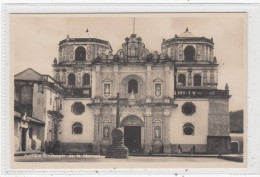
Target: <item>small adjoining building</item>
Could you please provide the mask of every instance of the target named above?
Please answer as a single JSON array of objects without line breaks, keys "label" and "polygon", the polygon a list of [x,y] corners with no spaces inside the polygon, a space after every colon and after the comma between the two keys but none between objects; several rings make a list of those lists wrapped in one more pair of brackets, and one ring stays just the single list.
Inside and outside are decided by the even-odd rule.
[{"label": "small adjoining building", "polygon": [[230,112],[230,127],[231,145],[231,153],[236,154],[243,154],[244,138],[244,117],[243,119],[244,111],[242,110],[237,110],[239,111]]},{"label": "small adjoining building", "polygon": [[[48,117],[47,110],[51,110],[56,109],[56,102],[62,99],[61,95],[65,94],[64,93],[64,88],[48,75],[42,75],[30,68],[29,68],[14,76],[14,136],[15,152],[40,152],[45,150],[45,142],[51,139],[51,135],[53,131],[51,128],[51,122],[47,122],[49,118]],[[50,102],[46,102],[47,99]]]}]

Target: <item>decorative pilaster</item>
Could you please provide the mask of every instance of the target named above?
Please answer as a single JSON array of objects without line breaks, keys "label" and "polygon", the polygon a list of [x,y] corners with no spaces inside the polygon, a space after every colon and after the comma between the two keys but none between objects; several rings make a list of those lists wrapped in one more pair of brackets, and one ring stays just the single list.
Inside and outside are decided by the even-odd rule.
[{"label": "decorative pilaster", "polygon": [[187,83],[188,87],[191,87],[192,85],[192,70],[190,67],[188,70],[188,82]]},{"label": "decorative pilaster", "polygon": [[169,90],[170,82],[169,84],[170,80],[169,82],[170,76],[169,78],[170,67],[167,63],[165,66],[165,81],[166,81],[168,82],[164,82],[164,94],[162,95],[167,96],[169,96]]},{"label": "decorative pilaster", "polygon": [[96,96],[99,97],[101,96],[101,89],[100,91],[101,87],[101,83],[100,70],[101,66],[100,65],[96,65]]},{"label": "decorative pilaster", "polygon": [[116,95],[119,91],[119,84],[120,86],[119,82],[118,67],[118,65],[114,65],[113,69],[114,73],[114,89],[113,96],[117,96]]},{"label": "decorative pilaster", "polygon": [[78,84],[75,84],[80,86],[81,84],[82,77],[81,76],[81,69],[76,69],[76,83]]},{"label": "decorative pilaster", "polygon": [[210,71],[210,83],[211,87],[214,87],[215,81],[214,73],[214,69],[213,67]]},{"label": "decorative pilaster", "polygon": [[92,80],[91,85],[92,85],[91,89],[92,87],[92,93],[91,91],[92,95],[92,98],[95,98],[96,96],[96,72],[93,68],[92,70],[92,77],[91,82]]},{"label": "decorative pilaster", "polygon": [[149,99],[145,102],[151,102],[151,100],[150,100],[152,95],[151,94],[152,87],[151,86],[151,65],[149,64],[147,64],[146,73],[147,78],[146,81],[146,99]]},{"label": "decorative pilaster", "polygon": [[[170,130],[169,128],[170,124],[169,126],[170,121],[169,120],[170,118],[167,112],[167,110],[164,114],[163,125],[163,139],[164,151],[162,152],[167,153],[171,153],[170,135]],[[166,116],[165,114],[166,112]]]},{"label": "decorative pilaster", "polygon": [[174,97],[174,72],[173,68],[171,71],[171,67],[172,67],[170,62],[168,62],[165,66],[165,90],[166,88],[165,96],[173,98],[171,97]]},{"label": "decorative pilaster", "polygon": [[93,150],[95,153],[99,153],[100,147],[101,138],[100,135],[100,127],[101,129],[100,124],[100,107],[95,107],[94,110],[94,145]]},{"label": "decorative pilaster", "polygon": [[203,71],[203,86],[206,87],[207,87],[207,71],[206,67]]},{"label": "decorative pilaster", "polygon": [[145,121],[145,129],[144,134],[145,132],[144,139],[144,151],[145,153],[149,153],[151,148],[152,148],[152,119],[153,117],[151,113],[151,107],[147,107],[146,109],[145,118],[144,117]]}]

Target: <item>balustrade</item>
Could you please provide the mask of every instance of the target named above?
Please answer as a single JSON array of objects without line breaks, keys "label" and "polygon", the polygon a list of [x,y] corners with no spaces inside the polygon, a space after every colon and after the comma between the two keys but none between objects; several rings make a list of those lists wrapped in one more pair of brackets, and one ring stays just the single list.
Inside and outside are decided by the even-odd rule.
[{"label": "balustrade", "polygon": [[228,98],[230,97],[229,92],[229,90],[225,90],[209,89],[176,89],[175,92],[175,97],[177,98],[194,97],[200,98],[213,97],[217,97]]}]

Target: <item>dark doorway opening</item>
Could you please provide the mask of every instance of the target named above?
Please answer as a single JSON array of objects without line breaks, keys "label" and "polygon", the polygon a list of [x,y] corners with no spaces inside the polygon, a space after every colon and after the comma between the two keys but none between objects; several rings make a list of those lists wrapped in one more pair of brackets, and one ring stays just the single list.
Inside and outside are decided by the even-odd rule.
[{"label": "dark doorway opening", "polygon": [[22,135],[21,140],[21,149],[22,151],[26,151],[26,137],[27,129],[23,128],[22,129],[22,133],[21,137]]},{"label": "dark doorway opening", "polygon": [[232,142],[231,145],[231,153],[238,153],[238,143],[236,142]]},{"label": "dark doorway opening", "polygon": [[124,142],[125,146],[129,149],[129,153],[136,153],[141,152],[141,126],[124,126]]}]

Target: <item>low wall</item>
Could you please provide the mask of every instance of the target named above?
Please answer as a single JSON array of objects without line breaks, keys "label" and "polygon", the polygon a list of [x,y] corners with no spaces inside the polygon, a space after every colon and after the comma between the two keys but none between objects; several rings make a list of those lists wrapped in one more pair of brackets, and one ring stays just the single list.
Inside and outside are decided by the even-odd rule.
[{"label": "low wall", "polygon": [[175,154],[176,153],[207,153],[207,145],[205,144],[194,144],[196,145],[188,144],[174,144],[172,145],[171,146],[171,153]]},{"label": "low wall", "polygon": [[92,153],[93,151],[93,145],[90,143],[69,143],[61,142],[60,145],[60,154],[83,154]]}]

